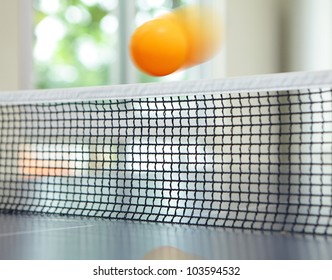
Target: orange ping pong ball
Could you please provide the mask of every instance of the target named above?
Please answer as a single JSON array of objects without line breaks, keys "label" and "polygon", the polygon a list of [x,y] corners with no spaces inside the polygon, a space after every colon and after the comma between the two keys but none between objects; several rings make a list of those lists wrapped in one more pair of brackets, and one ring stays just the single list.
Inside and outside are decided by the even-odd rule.
[{"label": "orange ping pong ball", "polygon": [[213,57],[219,50],[221,46],[223,32],[221,19],[219,13],[210,5],[205,3],[205,4],[192,5],[184,6],[174,10],[169,16],[172,15],[176,17],[180,25],[184,28],[188,43],[188,48],[187,57],[184,65],[184,68],[190,67],[204,62]]},{"label": "orange ping pong ball", "polygon": [[185,31],[182,26],[178,24],[176,20],[169,17],[161,17],[150,21],[137,28],[131,39],[130,48],[131,55],[134,62],[141,70],[153,76],[164,76],[172,73],[182,67],[186,60],[188,48],[188,42]]}]

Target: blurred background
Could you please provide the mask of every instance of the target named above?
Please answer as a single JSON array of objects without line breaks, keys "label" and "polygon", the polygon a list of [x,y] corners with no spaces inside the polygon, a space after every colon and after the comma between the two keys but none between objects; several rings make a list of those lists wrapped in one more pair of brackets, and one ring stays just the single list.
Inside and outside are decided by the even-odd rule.
[{"label": "blurred background", "polygon": [[230,0],[201,0],[201,2],[209,2],[217,9],[224,23],[223,45],[219,54],[211,60],[198,66],[161,78],[150,77],[137,70],[131,62],[128,51],[128,43],[133,30],[144,22],[178,6],[200,2],[199,0],[29,0],[1,0],[0,16],[0,90],[11,90],[35,88],[52,88],[166,81],[203,79],[293,71],[323,70],[332,68],[332,0]]}]

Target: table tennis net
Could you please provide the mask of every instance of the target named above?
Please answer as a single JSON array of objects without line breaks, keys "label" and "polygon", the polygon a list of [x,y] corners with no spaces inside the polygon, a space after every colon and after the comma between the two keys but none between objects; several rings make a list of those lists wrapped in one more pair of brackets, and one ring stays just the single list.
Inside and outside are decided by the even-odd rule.
[{"label": "table tennis net", "polygon": [[[144,221],[277,231],[332,235],[332,87],[309,86],[299,89],[233,91],[218,88],[218,81],[213,81],[217,88],[212,92],[183,93],[179,90],[169,96],[159,96],[158,89],[148,97],[116,98],[84,98],[80,100],[60,100],[37,102],[12,102],[0,104],[0,210],[6,213],[46,213]],[[36,91],[41,96],[46,93],[42,91]]]}]

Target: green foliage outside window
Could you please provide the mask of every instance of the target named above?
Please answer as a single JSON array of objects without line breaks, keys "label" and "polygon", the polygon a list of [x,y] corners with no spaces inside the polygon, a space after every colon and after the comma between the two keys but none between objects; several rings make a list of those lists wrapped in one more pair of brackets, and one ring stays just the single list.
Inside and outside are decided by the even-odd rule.
[{"label": "green foliage outside window", "polygon": [[[117,16],[117,9],[120,0],[34,0],[34,19],[35,33],[34,60],[35,88],[73,87],[112,84],[117,74],[117,66],[118,61],[117,50],[126,46],[120,46],[118,34],[121,30]],[[137,10],[136,23],[140,17],[151,18],[162,9],[170,9],[188,2],[184,0],[133,0],[136,5]],[[158,80],[139,72],[138,82],[149,82]]]}]

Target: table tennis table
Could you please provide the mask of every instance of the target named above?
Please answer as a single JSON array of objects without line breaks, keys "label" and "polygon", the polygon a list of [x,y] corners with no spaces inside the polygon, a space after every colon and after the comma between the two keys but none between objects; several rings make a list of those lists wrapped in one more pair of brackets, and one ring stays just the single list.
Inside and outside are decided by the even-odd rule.
[{"label": "table tennis table", "polygon": [[332,71],[285,73],[261,76],[179,82],[11,92],[0,93],[0,259],[133,259],[156,258],[229,259],[332,259]]}]

